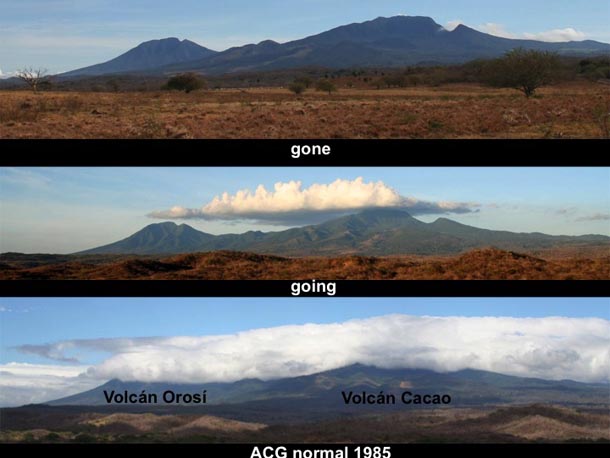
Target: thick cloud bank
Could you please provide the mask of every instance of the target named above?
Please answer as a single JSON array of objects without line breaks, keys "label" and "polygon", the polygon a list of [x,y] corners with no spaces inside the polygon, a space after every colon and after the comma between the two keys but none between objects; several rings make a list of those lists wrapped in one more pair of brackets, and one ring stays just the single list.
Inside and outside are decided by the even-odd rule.
[{"label": "thick cloud bank", "polygon": [[474,211],[478,204],[457,202],[430,202],[402,196],[395,190],[382,182],[364,182],[363,177],[351,181],[338,179],[329,184],[314,184],[304,189],[301,181],[279,182],[275,184],[273,191],[260,184],[255,191],[241,190],[232,195],[225,192],[199,209],[194,209],[177,206],[168,210],[151,212],[150,217],[162,219],[212,219],[227,220],[246,219],[278,224],[294,224],[318,222],[325,216],[373,208],[402,208],[414,215],[425,214],[466,213]]},{"label": "thick cloud bank", "polygon": [[155,344],[131,347],[124,352],[113,356],[91,370],[89,374],[101,378],[118,378],[129,380],[190,382],[195,381],[233,381],[245,378],[269,379],[310,374],[357,363],[389,368],[407,367],[429,369],[443,372],[471,368],[521,376],[589,381],[606,381],[610,365],[610,326],[608,321],[599,319],[543,318],[524,319],[504,318],[420,317],[396,315],[335,324],[290,326],[254,330],[232,335],[208,337],[179,337],[159,339]]},{"label": "thick cloud bank", "polygon": [[19,347],[22,351],[52,358],[59,361],[72,361],[71,353],[106,352],[110,356],[95,366],[36,366],[12,363],[0,367],[0,405],[48,400],[81,391],[113,378],[151,382],[158,381],[190,383],[201,382],[230,382],[246,378],[273,379],[311,374],[358,363],[386,368],[418,368],[444,372],[470,368],[520,376],[550,379],[569,379],[586,382],[608,382],[610,377],[610,321],[597,318],[426,317],[402,315],[393,315],[331,324],[306,324],[252,330],[229,335],[209,336],[71,340],[45,345]]}]

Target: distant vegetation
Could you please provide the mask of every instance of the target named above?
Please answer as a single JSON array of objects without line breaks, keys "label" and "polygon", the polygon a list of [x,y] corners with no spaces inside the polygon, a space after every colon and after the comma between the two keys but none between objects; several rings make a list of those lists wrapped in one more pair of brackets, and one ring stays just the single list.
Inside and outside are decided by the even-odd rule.
[{"label": "distant vegetation", "polygon": [[513,88],[522,91],[528,98],[533,96],[538,88],[550,84],[559,78],[560,72],[560,64],[557,55],[553,53],[534,50],[515,49],[507,53],[503,57],[483,63],[483,80],[492,86]]},{"label": "distant vegetation", "polygon": [[331,93],[336,91],[337,89],[335,85],[330,81],[327,79],[321,79],[323,80],[319,80],[316,84],[316,89],[317,91],[326,92],[330,95]]},{"label": "distant vegetation", "polygon": [[167,90],[172,90],[183,91],[189,93],[196,90],[203,89],[207,88],[207,84],[205,80],[197,74],[193,73],[186,73],[171,77],[164,86],[163,88]]},{"label": "distant vegetation", "polygon": [[288,89],[296,95],[299,95],[305,92],[306,88],[305,84],[301,82],[295,81],[288,86]]},{"label": "distant vegetation", "polygon": [[[561,56],[535,51],[522,51],[521,55],[513,51],[506,56],[498,59],[481,59],[458,65],[437,65],[432,63],[394,68],[373,67],[338,69],[328,69],[323,67],[236,73],[207,76],[205,81],[199,75],[190,73],[178,75],[168,79],[153,75],[115,75],[86,77],[75,79],[65,79],[53,77],[45,77],[42,81],[52,82],[52,87],[37,87],[40,91],[52,89],[62,91],[120,92],[118,91],[141,92],[158,91],[161,85],[167,89],[186,90],[172,87],[169,83],[176,78],[178,83],[199,80],[206,86],[214,89],[229,88],[284,87],[294,84],[302,85],[306,90],[313,87],[322,80],[331,82],[336,88],[377,89],[417,87],[422,86],[437,87],[449,84],[470,83],[486,85],[502,85],[508,81],[497,78],[499,68],[508,66],[508,55],[513,62],[522,61],[533,56],[535,61],[542,56],[544,80],[556,83],[580,81],[610,81],[610,57],[604,56],[582,58]],[[28,86],[26,81],[0,80],[0,89],[22,89]]]}]

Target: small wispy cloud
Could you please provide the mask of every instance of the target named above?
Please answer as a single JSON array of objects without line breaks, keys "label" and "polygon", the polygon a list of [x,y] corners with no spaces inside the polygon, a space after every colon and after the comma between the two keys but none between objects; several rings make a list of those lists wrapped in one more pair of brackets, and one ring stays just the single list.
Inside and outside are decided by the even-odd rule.
[{"label": "small wispy cloud", "polygon": [[482,24],[477,27],[479,31],[503,38],[509,38],[513,39],[518,37],[516,35],[507,31],[505,27],[501,24],[491,22],[487,22],[489,23]]},{"label": "small wispy cloud", "polygon": [[575,207],[566,207],[562,208],[556,209],[554,213],[558,215],[570,215],[575,213],[578,209]]},{"label": "small wispy cloud", "polygon": [[593,221],[610,221],[610,213],[597,213],[593,214],[577,218],[576,221],[582,222]]},{"label": "small wispy cloud", "polygon": [[25,354],[31,354],[57,361],[75,363],[80,361],[78,357],[67,355],[70,351],[79,349],[113,354],[133,348],[145,346],[159,341],[157,337],[140,337],[138,338],[108,338],[88,339],[68,340],[45,344],[26,344],[14,347],[18,351]]},{"label": "small wispy cloud", "polygon": [[445,29],[451,31],[458,27],[459,25],[463,24],[463,21],[459,19],[455,19],[457,20],[452,20],[447,22],[445,25]]},{"label": "small wispy cloud", "polygon": [[533,40],[547,42],[558,42],[581,41],[587,39],[587,34],[570,27],[559,29],[555,29],[533,33],[525,32],[519,34],[510,32],[503,24],[490,22],[479,25],[475,28],[479,31],[503,38]]},{"label": "small wispy cloud", "polygon": [[7,185],[15,185],[39,189],[46,188],[50,185],[52,180],[47,176],[37,171],[13,167],[5,167],[0,170],[0,183]]},{"label": "small wispy cloud", "polygon": [[588,37],[585,33],[570,27],[566,28],[560,29],[554,29],[537,33],[524,33],[523,38],[534,40],[549,42],[557,42],[580,41],[584,40]]},{"label": "small wispy cloud", "polygon": [[313,184],[305,189],[301,181],[277,182],[272,190],[268,190],[264,185],[260,185],[253,191],[248,189],[240,190],[233,194],[226,192],[199,208],[186,208],[178,205],[170,209],[151,212],[148,217],[163,219],[245,220],[252,220],[269,224],[293,225],[313,223],[351,212],[374,208],[388,208],[403,209],[414,215],[428,214],[467,213],[478,211],[479,203],[444,201],[428,201],[401,195],[394,189],[382,182],[366,182],[360,177],[353,180],[338,179],[328,184]]}]

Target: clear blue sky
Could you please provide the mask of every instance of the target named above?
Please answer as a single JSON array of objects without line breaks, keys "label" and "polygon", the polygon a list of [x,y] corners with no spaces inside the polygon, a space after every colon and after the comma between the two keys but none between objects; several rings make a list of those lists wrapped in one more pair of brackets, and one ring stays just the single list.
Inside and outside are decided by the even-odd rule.
[{"label": "clear blue sky", "polygon": [[[275,183],[301,179],[304,189],[316,183],[328,184],[337,179],[354,180],[361,175],[366,183],[381,181],[401,195],[431,202],[464,202],[476,205],[471,213],[422,215],[417,217],[425,221],[431,221],[443,216],[478,227],[519,232],[541,232],[553,234],[579,235],[593,233],[610,235],[610,168],[244,168],[0,168],[0,251],[70,253],[116,241],[130,235],[148,224],[163,221],[145,216],[151,212],[174,207],[200,208],[225,191],[232,195],[242,189],[254,190],[261,184],[271,191]],[[185,223],[208,233],[237,233],[252,230],[280,230],[286,227],[249,221],[188,219]]]},{"label": "clear blue sky", "polygon": [[271,39],[282,42],[317,33],[343,24],[402,14],[429,16],[444,26],[451,22],[459,21],[484,31],[502,30],[516,37],[559,29],[573,28],[583,38],[610,42],[610,8],[608,0],[587,0],[585,4],[571,0],[514,0],[507,2],[480,0],[428,0],[424,1],[368,0],[265,0],[259,1],[231,0],[219,1],[199,0],[3,0],[1,4],[0,25],[0,68],[5,74],[30,65],[45,67],[55,73],[108,60],[144,41],[171,36],[190,39],[215,50]]},{"label": "clear blue sky", "polygon": [[[580,298],[315,298],[251,298],[247,299],[213,298],[1,298],[0,303],[0,364],[15,361],[37,364],[46,363],[46,359],[36,355],[19,353],[13,347],[26,344],[40,345],[63,340],[130,337],[194,336],[228,334],[247,330],[293,324],[317,323],[322,324],[393,314],[470,317],[475,316],[541,317],[556,316],[575,318],[593,317],[610,319],[610,299]],[[89,363],[94,363],[105,355],[88,354],[78,357]]]}]

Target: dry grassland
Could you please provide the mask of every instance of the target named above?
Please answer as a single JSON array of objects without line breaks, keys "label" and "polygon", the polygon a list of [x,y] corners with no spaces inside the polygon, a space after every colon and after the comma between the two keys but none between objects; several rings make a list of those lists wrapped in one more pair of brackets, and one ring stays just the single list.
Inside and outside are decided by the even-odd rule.
[{"label": "dry grassland", "polygon": [[308,138],[598,138],[607,136],[607,116],[601,121],[600,115],[610,103],[610,87],[593,83],[572,83],[541,89],[537,98],[527,99],[517,91],[509,89],[495,89],[466,84],[398,89],[342,89],[331,95],[310,90],[298,97],[283,88],[232,89],[201,91],[189,94],[172,92],[112,93],[86,92],[47,92],[36,95],[26,91],[0,92],[0,138]]}]

